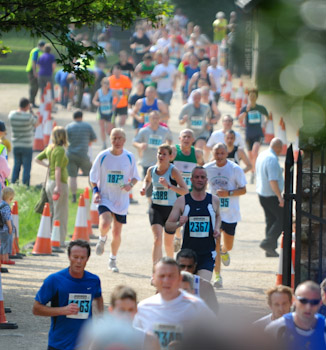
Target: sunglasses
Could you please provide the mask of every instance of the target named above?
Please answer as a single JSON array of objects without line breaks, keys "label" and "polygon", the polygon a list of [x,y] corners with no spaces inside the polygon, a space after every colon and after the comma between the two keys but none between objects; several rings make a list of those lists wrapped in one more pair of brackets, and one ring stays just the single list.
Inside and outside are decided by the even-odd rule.
[{"label": "sunglasses", "polygon": [[319,304],[320,303],[320,299],[309,299],[302,297],[297,296],[296,299],[301,303],[305,305],[309,303],[310,305],[315,306]]}]

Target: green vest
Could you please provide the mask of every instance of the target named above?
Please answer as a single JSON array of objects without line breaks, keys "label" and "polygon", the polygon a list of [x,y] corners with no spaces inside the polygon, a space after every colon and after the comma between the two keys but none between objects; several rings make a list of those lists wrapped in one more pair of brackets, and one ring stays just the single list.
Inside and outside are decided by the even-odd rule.
[{"label": "green vest", "polygon": [[33,49],[32,49],[30,53],[29,57],[25,71],[28,72],[32,71],[33,67],[33,57],[35,52],[38,51],[38,56],[39,58],[42,53],[41,50],[37,47]]},{"label": "green vest", "polygon": [[0,145],[0,155],[2,155],[3,151],[7,149],[6,148],[5,145],[1,144]]},{"label": "green vest", "polygon": [[189,190],[191,190],[192,186],[191,180],[191,173],[193,169],[197,166],[197,162],[195,149],[192,145],[190,155],[185,155],[182,153],[180,145],[176,144],[178,145],[175,145],[177,152],[176,156],[173,162],[176,167],[180,172]]}]

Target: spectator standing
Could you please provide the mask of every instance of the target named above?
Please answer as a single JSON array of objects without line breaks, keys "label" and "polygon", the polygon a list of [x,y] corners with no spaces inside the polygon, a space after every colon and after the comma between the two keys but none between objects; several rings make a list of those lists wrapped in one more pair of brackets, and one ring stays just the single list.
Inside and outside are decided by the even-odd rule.
[{"label": "spectator standing", "polygon": [[40,40],[37,47],[33,48],[30,52],[28,61],[25,69],[27,73],[29,82],[29,99],[33,107],[37,107],[36,103],[35,105],[35,100],[37,93],[39,85],[38,84],[37,63],[38,60],[44,51],[45,41],[41,40]]},{"label": "spectator standing", "polygon": [[39,66],[38,79],[39,87],[42,95],[48,82],[52,83],[51,84],[52,99],[54,99],[53,78],[53,74],[55,70],[56,66],[56,61],[55,57],[51,52],[51,45],[47,43],[44,47],[44,55],[40,56],[37,62],[38,68]]},{"label": "spectator standing", "polygon": [[[69,192],[68,187],[68,174],[67,169],[68,159],[65,152],[65,148],[67,145],[67,135],[66,130],[62,127],[58,126],[53,129],[51,137],[53,142],[49,146],[35,158],[36,163],[50,169],[48,170],[49,174],[46,186],[46,191],[50,206],[50,211],[52,214],[52,224],[56,220],[60,220],[60,244],[63,248],[65,245],[65,239],[67,234],[68,212],[68,196]],[[48,159],[48,163],[43,162],[44,159]]]},{"label": "spectator standing", "polygon": [[26,98],[22,98],[19,103],[19,109],[16,111],[11,111],[8,117],[11,128],[12,134],[13,153],[14,159],[14,165],[11,182],[15,184],[19,177],[21,166],[24,168],[22,182],[25,185],[29,186],[33,149],[34,128],[40,124],[36,116],[32,111],[29,100]]},{"label": "spectator standing", "polygon": [[278,257],[279,255],[275,250],[277,247],[277,241],[283,229],[283,211],[284,201],[282,197],[284,182],[281,168],[278,161],[278,157],[281,153],[282,149],[282,141],[278,138],[272,138],[269,149],[264,151],[258,156],[256,164],[257,180],[256,187],[256,191],[258,194],[260,203],[263,208],[265,215],[266,226],[265,239],[260,243],[260,247],[266,252],[266,257]]},{"label": "spectator standing", "polygon": [[69,185],[72,195],[72,202],[75,203],[76,201],[77,183],[77,177],[79,169],[81,169],[84,176],[88,176],[92,165],[91,161],[88,155],[88,149],[90,144],[96,141],[96,135],[92,127],[89,123],[83,121],[83,113],[80,109],[74,112],[73,117],[74,121],[66,126],[66,130],[69,144],[67,151],[67,156],[69,161],[68,165]]}]

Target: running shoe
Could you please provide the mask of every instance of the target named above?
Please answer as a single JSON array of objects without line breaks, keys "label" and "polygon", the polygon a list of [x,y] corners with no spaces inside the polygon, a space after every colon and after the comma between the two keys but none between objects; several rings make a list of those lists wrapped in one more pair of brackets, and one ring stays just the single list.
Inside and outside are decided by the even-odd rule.
[{"label": "running shoe", "polygon": [[229,266],[230,264],[230,256],[228,252],[223,253],[223,252],[220,253],[221,257],[221,262],[222,262],[224,266]]},{"label": "running shoe", "polygon": [[179,252],[179,251],[181,248],[181,239],[176,237],[174,239],[174,252]]},{"label": "running shoe", "polygon": [[110,257],[109,262],[109,269],[113,272],[118,273],[119,271],[119,270],[116,264],[116,259],[111,259]]},{"label": "running shoe", "polygon": [[102,241],[100,238],[98,242],[96,245],[96,255],[102,255],[104,251],[104,248],[106,241]]},{"label": "running shoe", "polygon": [[220,274],[216,273],[215,279],[214,280],[214,284],[213,284],[215,288],[222,288],[223,286],[222,278]]},{"label": "running shoe", "polygon": [[138,204],[138,201],[132,198],[129,199],[130,204]]}]

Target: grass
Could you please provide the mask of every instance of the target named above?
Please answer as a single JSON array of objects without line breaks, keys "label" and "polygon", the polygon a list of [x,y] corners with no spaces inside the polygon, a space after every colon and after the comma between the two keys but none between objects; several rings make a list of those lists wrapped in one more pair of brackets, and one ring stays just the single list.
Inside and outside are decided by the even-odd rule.
[{"label": "grass", "polygon": [[[19,219],[19,244],[21,249],[26,245],[36,240],[38,230],[41,218],[41,215],[34,212],[34,207],[40,197],[40,188],[32,186],[28,188],[22,185],[12,185],[12,187],[15,191],[15,196],[14,200],[18,201]],[[67,240],[71,239],[68,236],[73,234],[75,223],[76,214],[77,214],[78,203],[71,203],[71,199],[69,197],[69,206],[68,227]],[[83,193],[83,190],[77,190],[77,199],[79,196],[79,194]]]},{"label": "grass", "polygon": [[0,65],[0,83],[20,84],[24,84],[28,83],[27,72],[26,74],[25,67],[27,66],[16,65],[18,66],[10,65]]}]

